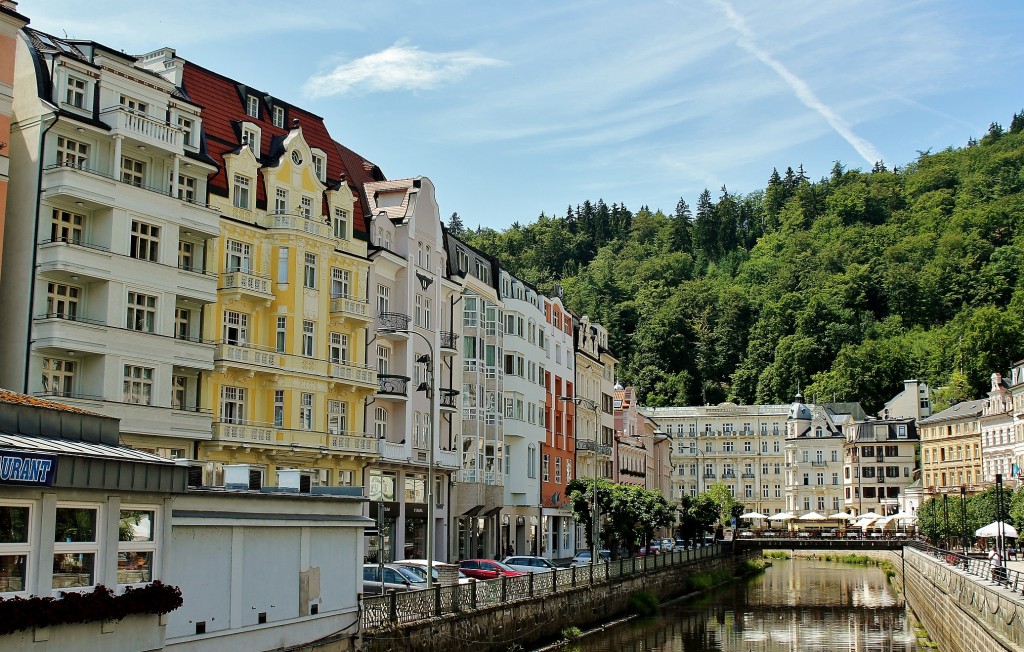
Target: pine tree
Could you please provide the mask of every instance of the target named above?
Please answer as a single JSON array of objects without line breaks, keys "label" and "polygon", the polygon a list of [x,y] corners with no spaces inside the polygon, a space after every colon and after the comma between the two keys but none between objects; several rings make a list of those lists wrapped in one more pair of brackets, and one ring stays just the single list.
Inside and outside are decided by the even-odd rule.
[{"label": "pine tree", "polygon": [[675,211],[672,222],[672,246],[674,250],[684,252],[691,252],[693,247],[692,236],[692,215],[689,207],[686,201],[681,197],[678,202]]},{"label": "pine tree", "polygon": [[449,220],[448,229],[451,234],[457,237],[461,236],[464,233],[465,229],[463,222],[457,212],[453,212]]},{"label": "pine tree", "polygon": [[1019,113],[1015,113],[1012,119],[1011,124],[1009,129],[1009,133],[1014,134],[1024,131],[1024,109]]}]

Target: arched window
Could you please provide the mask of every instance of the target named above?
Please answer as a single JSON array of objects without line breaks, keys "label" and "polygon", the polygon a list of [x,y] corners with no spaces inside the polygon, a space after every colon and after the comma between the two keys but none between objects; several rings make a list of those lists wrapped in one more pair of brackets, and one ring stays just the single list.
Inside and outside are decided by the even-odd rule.
[{"label": "arched window", "polygon": [[380,439],[386,438],[388,429],[388,418],[389,416],[386,408],[380,407],[375,408],[375,434]]},{"label": "arched window", "polygon": [[537,465],[536,454],[536,445],[531,443],[528,447],[527,472],[529,478],[535,478],[537,473],[536,463]]}]

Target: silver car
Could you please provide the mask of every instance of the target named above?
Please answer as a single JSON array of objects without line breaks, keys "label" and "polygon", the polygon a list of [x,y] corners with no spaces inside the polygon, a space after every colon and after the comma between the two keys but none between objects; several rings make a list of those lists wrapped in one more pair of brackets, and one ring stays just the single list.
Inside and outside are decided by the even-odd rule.
[{"label": "silver car", "polygon": [[[419,576],[411,570],[392,564],[385,564],[382,569],[378,564],[363,564],[363,594],[368,595],[382,594],[392,590],[401,592],[426,588],[425,577]],[[383,572],[383,584],[381,580],[381,572]]]},{"label": "silver car", "polygon": [[509,556],[502,560],[502,563],[512,568],[512,569],[526,573],[548,573],[558,568],[546,558],[534,556]]}]

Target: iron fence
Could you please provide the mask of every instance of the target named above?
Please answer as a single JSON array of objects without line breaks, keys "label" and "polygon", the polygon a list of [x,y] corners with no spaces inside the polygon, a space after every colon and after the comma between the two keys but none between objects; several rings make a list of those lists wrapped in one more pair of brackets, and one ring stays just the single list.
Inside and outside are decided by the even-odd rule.
[{"label": "iron fence", "polygon": [[997,567],[993,566],[989,559],[984,557],[974,557],[958,552],[935,547],[915,540],[911,545],[917,549],[938,559],[944,560],[948,564],[959,568],[970,574],[1004,587],[1016,593],[1024,593],[1024,573],[1005,567],[1005,560],[1002,565]]},{"label": "iron fence", "polygon": [[628,558],[511,577],[505,576],[491,580],[471,580],[467,583],[403,592],[390,591],[384,595],[361,596],[362,627],[364,631],[383,627],[411,623],[430,618],[568,591],[586,585],[601,584],[666,568],[691,563],[700,559],[721,555],[723,551],[721,544],[651,556]]}]

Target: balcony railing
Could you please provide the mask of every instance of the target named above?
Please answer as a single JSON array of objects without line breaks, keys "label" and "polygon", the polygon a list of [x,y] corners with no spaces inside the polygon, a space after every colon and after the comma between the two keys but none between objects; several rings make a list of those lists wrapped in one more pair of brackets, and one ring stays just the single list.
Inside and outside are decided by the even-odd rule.
[{"label": "balcony railing", "polygon": [[441,408],[457,409],[456,398],[460,392],[457,390],[446,388],[441,388],[439,394],[439,404]]},{"label": "balcony railing", "polygon": [[703,476],[704,479],[715,479],[717,474],[713,473],[709,473],[705,472]]},{"label": "balcony railing", "polygon": [[114,106],[101,111],[100,115],[104,122],[110,124],[115,133],[123,133],[141,141],[159,146],[174,151],[181,152],[181,128],[175,125],[171,125],[164,121],[157,120],[137,111],[131,110],[121,106]]},{"label": "balcony railing", "polygon": [[176,197],[171,188],[163,186],[152,186],[126,182],[120,177],[98,169],[90,168],[87,163],[81,165],[69,164],[55,164],[44,167],[45,171],[66,169],[75,170],[137,188],[153,193],[165,196],[180,202],[208,210],[218,210],[204,202],[183,197]]},{"label": "balcony railing", "polygon": [[592,440],[584,440],[576,439],[576,451],[595,451],[595,442]]},{"label": "balcony railing", "polygon": [[410,316],[406,314],[393,312],[383,312],[378,315],[380,329],[384,330],[397,331],[407,330],[410,322]]},{"label": "balcony railing", "polygon": [[755,477],[755,474],[750,472],[745,472],[741,475],[743,479],[751,479]]},{"label": "balcony railing", "polygon": [[442,349],[457,350],[459,335],[450,331],[441,331],[440,336],[440,345]]},{"label": "balcony railing", "polygon": [[269,229],[278,229],[299,231],[326,238],[333,237],[332,227],[320,218],[309,218],[295,213],[271,212],[264,216],[260,216],[257,221],[263,226]]},{"label": "balcony railing", "polygon": [[823,460],[816,460],[811,462],[812,467],[827,467],[827,463]]},{"label": "balcony railing", "polygon": [[378,374],[378,394],[386,395],[408,396],[408,384],[411,379],[407,376],[388,374]]},{"label": "balcony railing", "polygon": [[597,455],[608,456],[612,456],[612,447],[608,445],[598,445],[596,451]]},{"label": "balcony railing", "polygon": [[735,473],[733,472],[729,472],[727,471],[722,474],[723,479],[735,479],[736,477]]},{"label": "balcony railing", "polygon": [[222,289],[227,290],[234,290],[255,295],[261,298],[273,298],[272,283],[270,277],[256,274],[251,272],[238,270],[226,270],[222,276]]},{"label": "balcony railing", "polygon": [[355,298],[344,296],[332,296],[330,304],[330,312],[348,317],[353,317],[362,320],[368,321],[370,318],[370,308],[369,303]]},{"label": "balcony railing", "polygon": [[336,361],[329,362],[329,375],[333,378],[337,378],[359,383],[372,385],[377,383],[376,375],[376,371],[369,367],[357,366],[346,362]]}]

